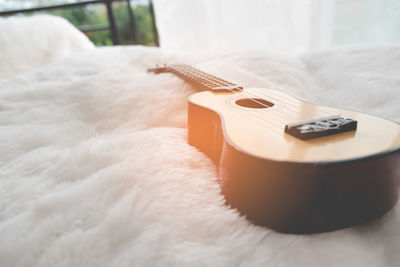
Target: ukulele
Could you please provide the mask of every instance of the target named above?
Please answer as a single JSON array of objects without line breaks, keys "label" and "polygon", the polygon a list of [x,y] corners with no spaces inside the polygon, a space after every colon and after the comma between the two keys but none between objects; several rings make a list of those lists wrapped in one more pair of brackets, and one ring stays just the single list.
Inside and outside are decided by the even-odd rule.
[{"label": "ukulele", "polygon": [[362,113],[311,104],[297,99],[285,93],[265,88],[245,88],[203,72],[187,65],[166,65],[147,70],[155,74],[169,72],[174,74],[191,84],[198,92],[188,96],[188,143],[206,154],[217,165],[219,182],[227,204],[236,209],[257,225],[266,226],[280,232],[293,233],[313,233],[329,231],[364,223],[383,214],[392,208],[397,201],[400,175],[400,124],[391,121]]}]

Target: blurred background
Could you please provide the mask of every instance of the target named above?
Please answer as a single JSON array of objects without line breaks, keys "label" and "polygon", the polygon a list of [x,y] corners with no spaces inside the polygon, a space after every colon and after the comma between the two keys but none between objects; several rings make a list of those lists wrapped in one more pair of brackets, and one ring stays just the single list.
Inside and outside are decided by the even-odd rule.
[{"label": "blurred background", "polygon": [[258,50],[284,54],[300,54],[304,52],[325,49],[333,47],[353,45],[367,45],[396,44],[400,43],[400,0],[197,0],[193,1],[177,0],[154,0],[155,11],[160,39],[160,45],[163,49],[176,50],[252,50]]},{"label": "blurred background", "polygon": [[166,50],[186,51],[191,50],[263,50],[276,53],[295,54],[338,46],[361,44],[378,45],[376,44],[400,43],[400,0],[247,0],[49,0],[0,0],[0,17],[23,16],[40,13],[46,13],[64,17],[87,35],[97,46],[127,44],[139,44],[149,46],[159,46]]},{"label": "blurred background", "polygon": [[139,44],[149,46],[158,46],[158,41],[157,30],[155,24],[152,1],[150,0],[102,0],[98,1],[72,0],[0,0],[0,17],[19,16],[29,16],[33,14],[49,14],[63,17],[68,20],[75,26],[85,33],[96,46],[105,46],[117,44]]}]

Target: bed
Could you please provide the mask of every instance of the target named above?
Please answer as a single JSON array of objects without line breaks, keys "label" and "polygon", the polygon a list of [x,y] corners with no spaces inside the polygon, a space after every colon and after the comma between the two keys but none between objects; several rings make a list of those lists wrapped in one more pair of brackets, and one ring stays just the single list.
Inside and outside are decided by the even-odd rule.
[{"label": "bed", "polygon": [[[226,206],[218,184],[216,168],[205,155],[187,144],[186,117],[186,98],[195,91],[188,84],[169,74],[153,76],[145,70],[159,63],[187,63],[241,85],[273,88],[287,92],[306,101],[369,113],[400,122],[399,91],[400,45],[347,47],[305,54],[295,57],[285,57],[259,52],[223,53],[170,53],[158,48],[136,46],[95,48],[85,37],[65,21],[54,17],[34,18],[35,25],[50,23],[67,37],[51,38],[47,34],[35,41],[31,35],[12,33],[11,28],[21,29],[34,21],[0,21],[0,126],[0,266],[398,266],[400,245],[399,228],[400,223],[399,204],[382,217],[363,225],[327,233],[308,235],[283,234],[252,224],[235,210]],[[15,47],[15,43],[31,45],[20,50]],[[10,30],[10,35],[1,34]]]}]

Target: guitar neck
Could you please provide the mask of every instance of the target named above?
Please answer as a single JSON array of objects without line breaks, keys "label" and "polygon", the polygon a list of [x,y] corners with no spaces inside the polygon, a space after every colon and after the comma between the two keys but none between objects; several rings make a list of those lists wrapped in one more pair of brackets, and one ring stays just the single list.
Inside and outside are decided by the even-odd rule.
[{"label": "guitar neck", "polygon": [[172,65],[150,69],[148,71],[156,74],[160,73],[169,72],[174,74],[194,86],[195,89],[199,91],[204,91],[225,92],[229,92],[242,91],[243,87],[237,85],[212,75],[206,73],[188,65],[182,65]]}]

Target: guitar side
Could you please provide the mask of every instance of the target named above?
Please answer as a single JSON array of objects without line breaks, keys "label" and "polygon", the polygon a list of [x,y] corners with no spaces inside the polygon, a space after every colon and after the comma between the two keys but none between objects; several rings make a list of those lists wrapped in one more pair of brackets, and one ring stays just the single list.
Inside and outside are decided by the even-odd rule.
[{"label": "guitar side", "polygon": [[[369,115],[323,107],[305,103],[278,92],[274,101],[276,109],[261,111],[232,106],[234,100],[245,96],[239,94],[217,94],[210,92],[200,92],[189,97],[188,114],[188,142],[208,155],[218,167],[219,177],[222,190],[228,204],[237,209],[249,219],[259,225],[264,225],[281,232],[300,233],[322,232],[359,224],[385,213],[397,202],[400,168],[399,137],[400,129],[397,124]],[[330,137],[324,137],[309,141],[302,141],[280,132],[276,128],[277,123],[271,119],[285,103],[279,103],[279,99],[284,99],[291,105],[299,105],[303,111],[296,119],[307,118],[319,109],[329,112],[338,111],[347,116],[356,117],[361,123],[357,133],[343,133]],[[354,141],[356,137],[362,141],[368,137],[368,125],[364,126],[366,120],[375,122],[385,129],[380,129],[393,139],[384,144],[373,144],[361,152],[345,152],[340,155],[330,155],[338,152],[335,147],[354,145],[356,149],[359,143]],[[246,118],[260,115],[271,118],[270,122],[249,123]],[[257,95],[259,91],[252,91],[252,95]]]}]

